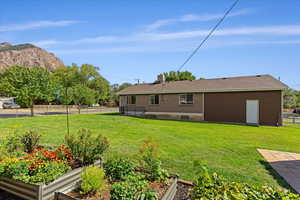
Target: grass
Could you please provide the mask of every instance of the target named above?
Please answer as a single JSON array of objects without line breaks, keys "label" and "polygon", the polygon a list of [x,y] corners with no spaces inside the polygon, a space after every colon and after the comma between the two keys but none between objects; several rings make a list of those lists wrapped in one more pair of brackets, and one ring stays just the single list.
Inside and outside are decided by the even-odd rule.
[{"label": "grass", "polygon": [[[300,153],[300,125],[287,125],[283,127],[269,127],[265,126],[257,127],[208,123],[174,121],[145,119],[108,114],[83,114],[70,116],[71,132],[75,132],[82,128],[86,128],[90,129],[94,132],[99,132],[108,137],[111,142],[111,151],[133,154],[137,152],[139,147],[145,138],[151,137],[159,143],[164,166],[168,168],[170,172],[180,174],[181,177],[188,180],[192,180],[194,176],[192,164],[194,160],[201,160],[207,163],[211,172],[216,172],[228,178],[233,181],[250,182],[261,185],[266,184],[276,186],[285,185],[280,179],[275,179],[272,175],[272,171],[264,164],[263,159],[256,150],[258,148],[295,152]],[[62,143],[66,130],[66,117],[62,115],[58,116],[48,116],[29,118],[0,119],[0,132],[2,135],[15,130],[21,130],[33,128],[38,130],[43,133],[43,144],[57,145]]]}]

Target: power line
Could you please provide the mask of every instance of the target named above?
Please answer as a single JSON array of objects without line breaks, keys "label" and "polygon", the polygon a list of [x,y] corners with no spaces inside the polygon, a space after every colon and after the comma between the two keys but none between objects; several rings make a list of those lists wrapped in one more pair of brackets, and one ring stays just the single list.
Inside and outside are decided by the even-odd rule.
[{"label": "power line", "polygon": [[185,61],[181,66],[180,66],[178,71],[180,71],[191,59],[197,52],[201,47],[208,39],[218,27],[224,20],[226,17],[236,5],[239,1],[240,0],[236,0],[229,9],[228,9],[224,15],[213,28],[209,33],[202,41],[197,47]]}]

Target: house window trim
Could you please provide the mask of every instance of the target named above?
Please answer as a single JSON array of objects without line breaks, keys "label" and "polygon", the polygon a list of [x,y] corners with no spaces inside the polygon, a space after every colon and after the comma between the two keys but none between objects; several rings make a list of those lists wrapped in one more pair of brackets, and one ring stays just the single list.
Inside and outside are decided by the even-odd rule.
[{"label": "house window trim", "polygon": [[[184,105],[182,106],[187,105],[193,105],[194,103],[194,94],[192,93],[186,93],[182,94],[179,94],[178,99],[178,104],[180,105]],[[190,103],[184,103],[186,104],[181,103],[181,96],[185,95],[187,99],[187,95],[192,95],[192,102]]]},{"label": "house window trim", "polygon": [[[160,103],[160,95],[156,94],[152,94],[154,95],[149,95],[149,102],[148,100],[149,105],[155,106],[156,105],[160,105],[161,101]],[[155,96],[153,97],[158,96],[158,104],[152,104],[151,101],[151,97],[153,96]]]},{"label": "house window trim", "polygon": [[[136,99],[137,101],[136,95],[127,95],[126,98],[127,96],[126,100],[126,104],[129,105],[136,105]],[[128,100],[129,97],[133,98],[131,97],[135,96],[135,103],[133,104],[134,103],[129,103]]]}]

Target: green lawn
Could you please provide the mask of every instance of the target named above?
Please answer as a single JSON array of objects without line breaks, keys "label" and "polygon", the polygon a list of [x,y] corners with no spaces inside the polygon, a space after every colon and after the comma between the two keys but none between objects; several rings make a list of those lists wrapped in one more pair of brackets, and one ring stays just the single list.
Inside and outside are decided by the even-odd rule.
[{"label": "green lawn", "polygon": [[[196,159],[205,161],[209,166],[211,171],[215,171],[234,181],[254,182],[260,184],[268,184],[279,186],[283,182],[274,179],[263,163],[262,157],[257,153],[256,149],[261,148],[285,151],[296,152],[300,153],[300,125],[288,125],[284,127],[255,127],[236,125],[230,125],[207,123],[186,122],[144,119],[116,115],[84,114],[80,115],[70,115],[71,132],[74,132],[81,128],[88,128],[95,132],[100,132],[109,138],[111,142],[111,151],[127,153],[131,154],[136,153],[143,140],[148,137],[152,137],[158,141],[160,145],[161,153],[164,164],[171,172],[180,174],[183,179],[192,180],[193,174],[192,161]],[[38,130],[44,134],[43,141],[44,144],[62,144],[66,130],[66,116],[46,116],[44,117],[5,119],[0,119],[0,133],[5,134],[11,131],[33,128]]]}]

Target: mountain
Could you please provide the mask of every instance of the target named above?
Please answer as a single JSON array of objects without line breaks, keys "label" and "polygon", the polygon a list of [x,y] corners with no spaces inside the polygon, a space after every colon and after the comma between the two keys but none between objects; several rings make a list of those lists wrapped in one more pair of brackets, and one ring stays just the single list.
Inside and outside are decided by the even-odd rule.
[{"label": "mountain", "polygon": [[8,67],[13,65],[17,65],[33,67],[41,67],[49,70],[53,70],[58,67],[64,65],[62,61],[53,54],[31,44],[27,44],[11,45],[10,43],[4,42],[5,43],[0,43],[0,70]]}]

